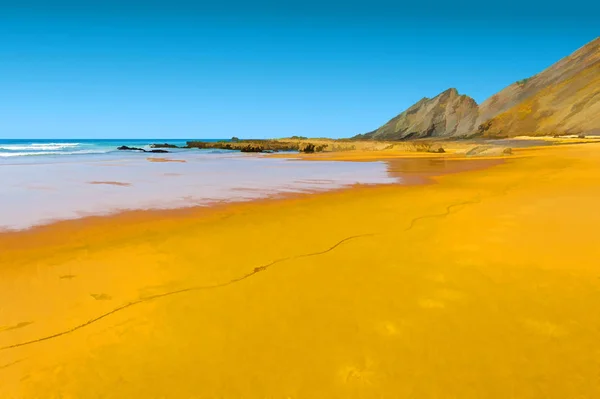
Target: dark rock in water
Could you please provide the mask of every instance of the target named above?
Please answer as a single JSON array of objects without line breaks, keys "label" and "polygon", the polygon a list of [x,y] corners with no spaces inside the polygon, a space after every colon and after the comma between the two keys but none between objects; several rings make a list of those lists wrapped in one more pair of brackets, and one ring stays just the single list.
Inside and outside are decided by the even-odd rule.
[{"label": "dark rock in water", "polygon": [[140,151],[146,153],[146,152],[153,153],[169,153],[169,151],[160,149],[156,149],[150,150],[148,151],[142,148],[132,147],[125,146],[121,146],[117,148],[118,150],[127,151]]},{"label": "dark rock in water", "polygon": [[147,152],[144,149],[140,148],[124,146],[121,146],[117,148],[119,150],[134,151],[138,151]]},{"label": "dark rock in water", "polygon": [[176,145],[165,143],[161,144],[151,144],[150,147],[153,148],[187,148],[185,147],[179,147]]}]

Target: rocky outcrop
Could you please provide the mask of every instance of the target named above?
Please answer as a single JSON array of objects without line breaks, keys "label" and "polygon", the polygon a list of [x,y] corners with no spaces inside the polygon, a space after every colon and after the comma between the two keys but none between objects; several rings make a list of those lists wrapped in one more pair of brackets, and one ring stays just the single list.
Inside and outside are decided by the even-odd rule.
[{"label": "rocky outcrop", "polygon": [[265,150],[262,146],[249,144],[248,145],[241,148],[240,150],[241,152],[252,153],[258,153],[265,152]]},{"label": "rocky outcrop", "polygon": [[234,142],[228,142],[224,141],[216,142],[190,141],[186,143],[188,148],[210,149],[214,149],[237,150],[243,152],[259,152],[294,151],[299,151],[299,143],[281,140],[239,140]]},{"label": "rocky outcrop", "polygon": [[234,142],[214,142],[192,141],[187,142],[187,148],[212,149],[216,149],[235,150],[243,152],[251,152],[264,153],[284,151],[296,151],[309,153],[325,151],[329,144],[320,143],[314,143],[298,140],[276,139],[270,140],[241,140]]},{"label": "rocky outcrop", "polygon": [[172,144],[165,143],[159,144],[155,143],[150,145],[151,148],[159,148],[157,149],[164,148],[188,148],[186,147],[180,147],[176,145]]},{"label": "rocky outcrop", "polygon": [[141,148],[133,147],[123,146],[121,146],[117,148],[117,150],[126,151],[138,151],[145,152],[145,150]]},{"label": "rocky outcrop", "polygon": [[160,149],[146,150],[142,148],[123,146],[121,146],[117,148],[117,150],[124,151],[137,151],[147,153],[169,153],[169,151]]},{"label": "rocky outcrop", "polygon": [[460,95],[456,89],[449,89],[431,99],[424,98],[403,112],[375,131],[362,135],[356,136],[357,139],[367,139],[388,140],[411,139],[429,137],[439,137],[456,136],[472,130],[475,126],[478,115],[478,107],[476,102],[471,98],[465,95]]}]

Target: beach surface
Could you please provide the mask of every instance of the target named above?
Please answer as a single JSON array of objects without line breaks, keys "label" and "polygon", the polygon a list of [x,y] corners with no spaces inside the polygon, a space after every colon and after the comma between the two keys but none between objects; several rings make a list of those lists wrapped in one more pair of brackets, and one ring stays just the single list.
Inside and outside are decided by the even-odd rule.
[{"label": "beach surface", "polygon": [[[439,173],[434,161],[413,165],[400,154],[387,157],[391,172],[415,175],[414,184],[386,184],[203,208],[127,212],[111,216],[76,219],[0,235],[0,398],[581,398],[600,398],[600,249],[597,231],[600,224],[600,143],[517,149],[513,155],[489,164],[467,164],[474,160],[448,159],[450,173]],[[344,161],[373,160],[373,154],[351,153],[333,156]],[[129,190],[107,180],[89,186]],[[181,165],[157,162],[151,165]]]},{"label": "beach surface", "polygon": [[62,220],[77,219],[87,216],[101,216],[134,210],[173,209],[285,196],[290,194],[319,192],[362,184],[388,184],[401,182],[401,176],[390,177],[385,162],[354,163],[325,161],[308,163],[294,160],[244,154],[230,151],[216,152],[197,150],[181,150],[180,152],[161,155],[119,151],[101,154],[6,157],[0,162],[0,180],[2,184],[2,197],[0,201],[0,232],[30,228]]}]

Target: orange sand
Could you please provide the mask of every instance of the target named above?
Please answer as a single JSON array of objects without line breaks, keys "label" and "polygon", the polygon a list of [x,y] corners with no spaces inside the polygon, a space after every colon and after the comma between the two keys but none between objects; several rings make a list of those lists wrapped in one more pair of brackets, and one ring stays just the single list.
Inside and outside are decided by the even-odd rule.
[{"label": "orange sand", "polygon": [[135,212],[118,216],[67,222],[0,237],[0,398],[561,398],[600,398],[600,249],[597,231],[600,221],[600,145],[588,144],[518,151],[518,157],[487,169],[450,174],[436,179],[438,184],[361,188],[283,200],[231,205],[208,211]]}]

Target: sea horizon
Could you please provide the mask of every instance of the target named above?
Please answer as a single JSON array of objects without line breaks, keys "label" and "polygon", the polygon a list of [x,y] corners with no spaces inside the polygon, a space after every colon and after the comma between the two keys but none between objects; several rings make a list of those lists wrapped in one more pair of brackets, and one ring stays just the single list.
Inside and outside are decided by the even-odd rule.
[{"label": "sea horizon", "polygon": [[88,138],[84,139],[74,138],[53,138],[41,139],[31,138],[9,139],[0,138],[0,159],[27,157],[55,157],[69,155],[89,155],[106,154],[119,151],[117,148],[124,145],[132,147],[142,148],[148,150],[151,144],[158,144],[167,143],[179,146],[185,146],[187,141],[199,140],[211,142],[222,141],[230,141],[230,139],[202,139],[180,138],[176,139],[170,138],[130,138],[114,139]]}]

